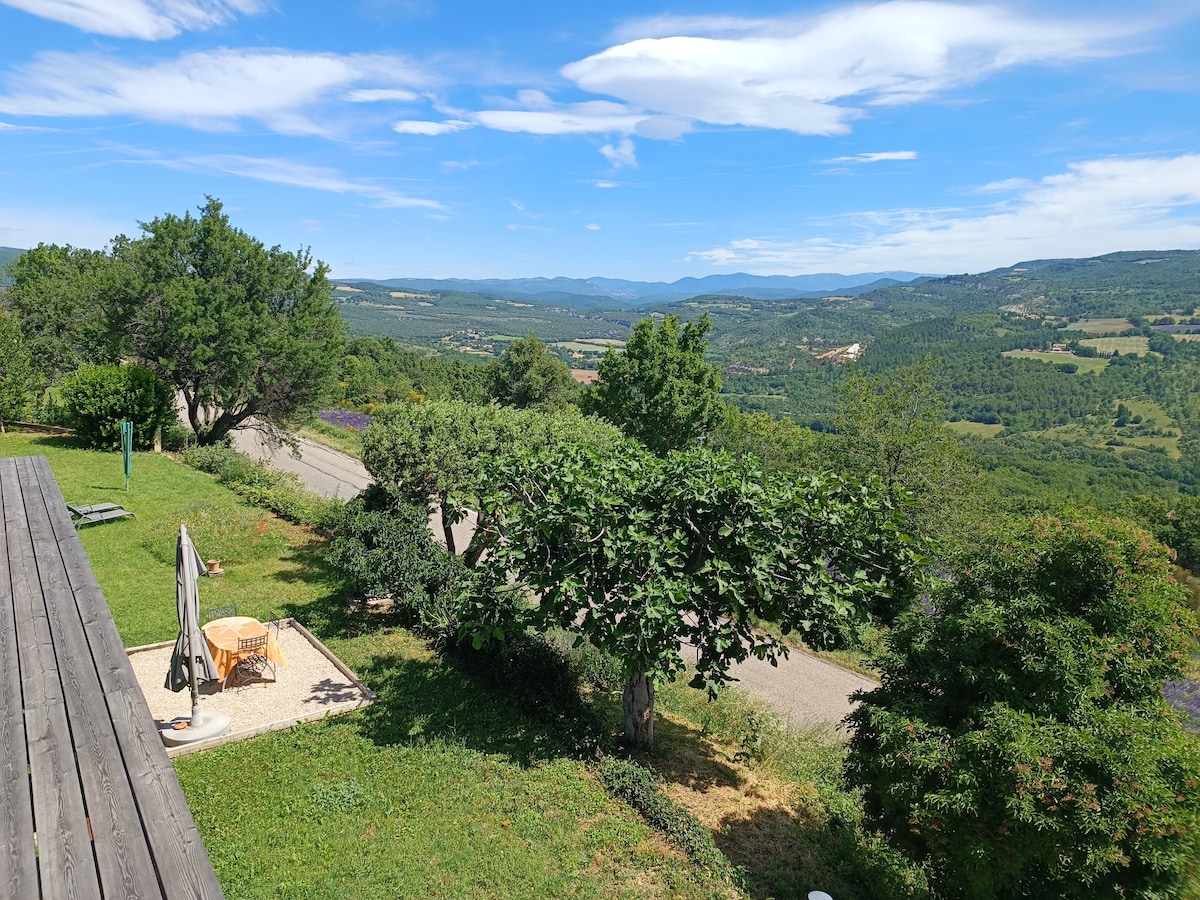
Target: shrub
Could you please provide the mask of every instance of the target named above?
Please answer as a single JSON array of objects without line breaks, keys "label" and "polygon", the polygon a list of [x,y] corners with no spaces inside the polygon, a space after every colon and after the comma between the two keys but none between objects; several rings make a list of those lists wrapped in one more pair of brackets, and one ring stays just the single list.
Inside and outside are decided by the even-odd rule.
[{"label": "shrub", "polygon": [[1166,550],[1132,527],[1117,522],[1041,519],[1002,529],[966,560],[955,579],[942,582],[930,613],[914,612],[892,630],[881,664],[882,682],[849,718],[855,728],[846,765],[850,781],[864,790],[866,820],[882,828],[896,845],[929,866],[931,880],[945,896],[1170,897],[1200,874],[1200,741],[1184,730],[1162,697],[1163,682],[1180,678],[1196,636],[1196,624],[1174,579]]},{"label": "shrub", "polygon": [[175,421],[172,388],[149,371],[132,365],[123,366],[86,364],[64,380],[61,391],[61,399],[67,424],[87,446],[104,449],[121,448],[120,422],[127,421],[133,422],[133,441],[135,449],[151,449],[156,430]]},{"label": "shrub", "polygon": [[423,636],[443,640],[457,634],[461,621],[456,599],[458,583],[463,571],[462,562],[435,542],[427,526],[427,516],[423,509],[387,499],[383,491],[375,490],[346,504],[325,519],[324,523],[334,534],[325,559],[342,577],[355,595],[362,597],[390,597],[408,625]]},{"label": "shrub", "polygon": [[296,475],[275,470],[225,445],[191,446],[184,451],[183,458],[187,464],[201,471],[217,475],[220,480],[249,502],[269,509],[281,516],[295,522],[322,527],[325,520],[340,504],[336,501],[323,499],[307,491]]}]

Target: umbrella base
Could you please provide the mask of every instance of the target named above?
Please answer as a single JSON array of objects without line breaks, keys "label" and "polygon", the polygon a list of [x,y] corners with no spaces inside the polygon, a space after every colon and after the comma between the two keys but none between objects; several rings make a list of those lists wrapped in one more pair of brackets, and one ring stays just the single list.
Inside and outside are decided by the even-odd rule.
[{"label": "umbrella base", "polygon": [[196,717],[196,724],[192,724],[192,717],[188,716],[180,717],[160,729],[160,735],[165,746],[170,747],[183,746],[227,734],[230,730],[230,718],[228,714],[213,710],[200,710]]}]

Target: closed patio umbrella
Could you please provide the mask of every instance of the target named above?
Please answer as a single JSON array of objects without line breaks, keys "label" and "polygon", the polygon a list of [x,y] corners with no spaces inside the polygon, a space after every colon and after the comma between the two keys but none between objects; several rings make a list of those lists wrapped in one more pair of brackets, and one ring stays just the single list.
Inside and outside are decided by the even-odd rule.
[{"label": "closed patio umbrella", "polygon": [[180,632],[174,647],[165,684],[168,689],[178,692],[186,686],[191,688],[192,712],[190,720],[180,720],[162,731],[164,742],[173,745],[224,734],[229,728],[229,718],[225,713],[199,709],[198,682],[219,680],[219,674],[199,624],[199,596],[198,579],[205,565],[187,533],[186,526],[181,524],[177,548],[177,613]]}]

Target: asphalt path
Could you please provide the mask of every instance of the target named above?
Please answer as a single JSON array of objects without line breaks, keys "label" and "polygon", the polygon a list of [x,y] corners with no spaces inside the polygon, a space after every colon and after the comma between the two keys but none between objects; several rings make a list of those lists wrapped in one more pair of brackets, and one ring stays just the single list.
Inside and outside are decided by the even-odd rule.
[{"label": "asphalt path", "polygon": [[[780,659],[777,667],[753,657],[731,669],[739,687],[764,701],[786,721],[796,726],[824,728],[837,725],[853,708],[849,695],[861,690],[870,690],[876,685],[868,679],[801,651],[792,651],[787,659]],[[371,476],[359,460],[311,441],[300,438],[297,458],[288,446],[272,447],[256,429],[241,429],[231,434],[237,449],[278,469],[295,473],[309,490],[328,498],[350,499],[371,483]],[[455,542],[460,553],[468,544],[475,527],[474,517],[454,527]],[[435,514],[430,520],[430,528],[439,543],[444,543],[440,517]]]}]

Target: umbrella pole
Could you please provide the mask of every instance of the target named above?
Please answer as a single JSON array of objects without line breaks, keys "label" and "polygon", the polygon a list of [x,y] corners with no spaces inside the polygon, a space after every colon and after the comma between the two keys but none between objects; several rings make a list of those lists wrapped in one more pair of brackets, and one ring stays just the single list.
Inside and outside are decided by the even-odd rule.
[{"label": "umbrella pole", "polygon": [[192,704],[191,725],[194,727],[199,726],[200,722],[199,720],[200,710],[198,699],[198,690],[195,672],[195,655],[189,645],[189,681]]}]

